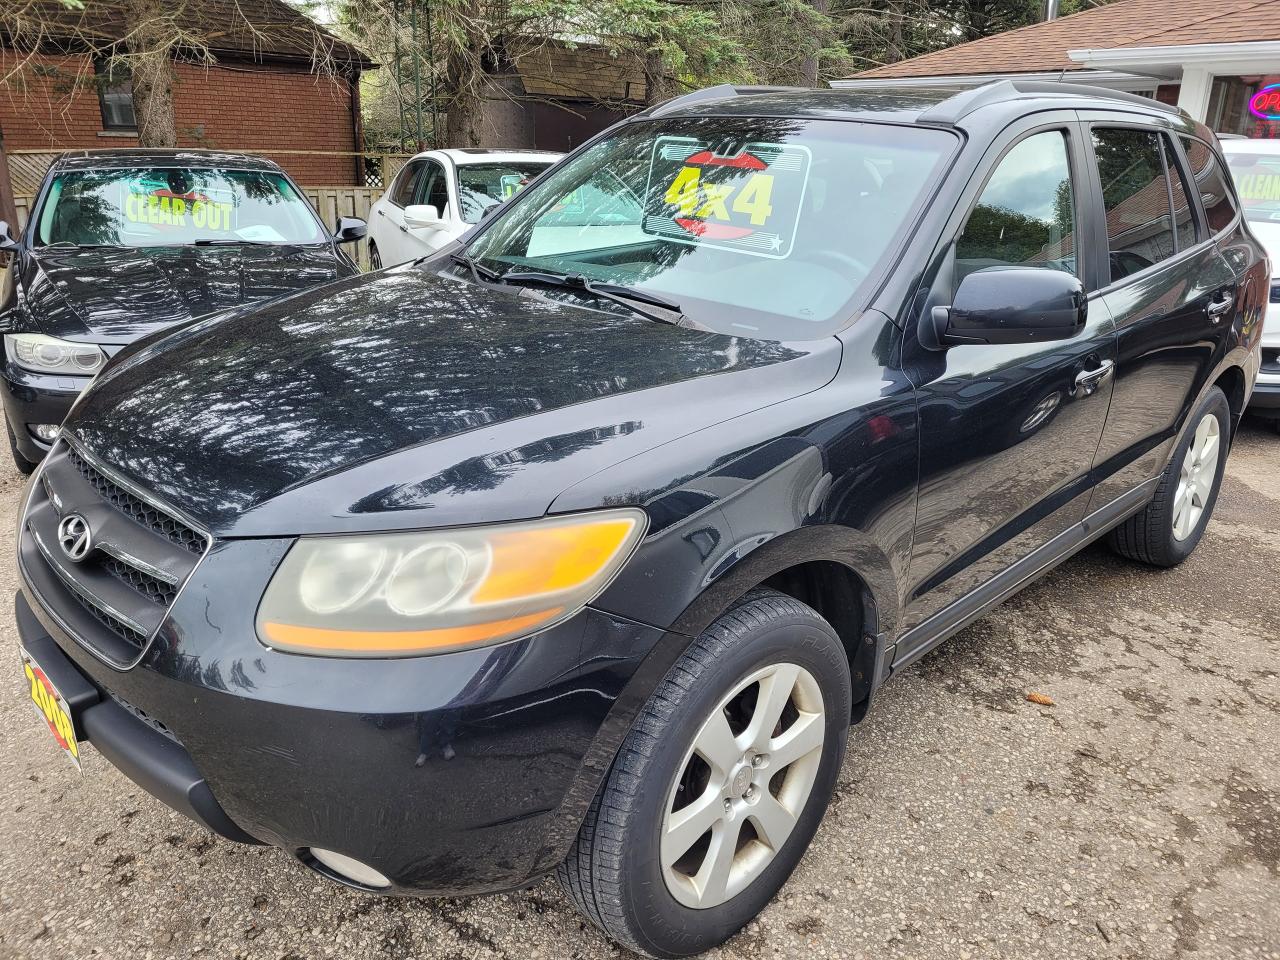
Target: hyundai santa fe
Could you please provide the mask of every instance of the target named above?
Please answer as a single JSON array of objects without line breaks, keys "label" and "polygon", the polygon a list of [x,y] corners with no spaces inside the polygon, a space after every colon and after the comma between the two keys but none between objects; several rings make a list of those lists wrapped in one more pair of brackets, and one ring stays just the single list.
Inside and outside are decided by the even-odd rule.
[{"label": "hyundai santa fe", "polygon": [[646,111],[588,142],[482,222],[467,240],[413,263],[195,321],[121,351],[85,393],[28,489],[20,523],[18,621],[26,681],[60,748],[79,765],[85,741],[155,796],[230,840],[276,845],[328,878],[371,892],[443,896],[515,889],[553,871],[585,915],[618,943],[658,957],[689,956],[723,942],[770,902],[804,853],[832,796],[850,725],[864,717],[879,686],[1012,593],[1095,539],[1155,568],[1178,564],[1196,548],[1213,510],[1232,436],[1256,379],[1269,264],[1246,226],[1212,133],[1159,103],[1070,85],[1002,82],[976,88],[836,91],[712,88]]}]

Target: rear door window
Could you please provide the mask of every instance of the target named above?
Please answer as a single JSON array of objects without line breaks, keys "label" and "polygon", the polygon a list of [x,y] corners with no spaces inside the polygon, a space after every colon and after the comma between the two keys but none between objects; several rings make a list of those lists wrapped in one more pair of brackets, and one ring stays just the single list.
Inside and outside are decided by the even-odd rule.
[{"label": "rear door window", "polygon": [[1171,257],[1177,250],[1170,199],[1169,179],[1164,166],[1159,134],[1153,131],[1125,128],[1098,128],[1093,131],[1093,144],[1098,166],[1105,212],[1111,282],[1116,282]]},{"label": "rear door window", "polygon": [[1060,129],[1033,134],[1013,147],[1000,161],[987,182],[958,239],[956,249],[957,281],[977,270],[995,266],[1031,266],[1059,270],[1078,275],[1075,241],[1074,195],[1066,136]]}]

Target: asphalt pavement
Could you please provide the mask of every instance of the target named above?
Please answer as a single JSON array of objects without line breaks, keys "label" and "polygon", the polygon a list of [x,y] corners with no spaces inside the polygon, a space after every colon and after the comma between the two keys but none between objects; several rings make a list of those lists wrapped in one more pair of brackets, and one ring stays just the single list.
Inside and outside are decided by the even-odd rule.
[{"label": "asphalt pavement", "polygon": [[[834,802],[809,854],[775,902],[746,930],[709,956],[721,958],[1215,958],[1280,960],[1280,436],[1248,423],[1236,443],[1213,522],[1195,556],[1174,571],[1145,570],[1093,546],[887,684],[853,738]],[[0,960],[89,957],[416,960],[611,958],[625,955],[583,922],[550,879],[522,892],[469,900],[419,901],[370,897],[322,881],[278,850],[246,847],[217,839],[153,800],[87,748],[83,777],[60,755],[28,701],[15,655],[0,676]],[[12,531],[22,477],[0,466],[0,594],[15,588]],[[0,615],[1,644],[17,642],[11,615]]]}]

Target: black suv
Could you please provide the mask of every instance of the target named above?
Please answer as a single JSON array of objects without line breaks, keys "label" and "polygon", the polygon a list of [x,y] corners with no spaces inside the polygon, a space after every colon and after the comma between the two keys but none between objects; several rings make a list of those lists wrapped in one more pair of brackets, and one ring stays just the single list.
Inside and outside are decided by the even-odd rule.
[{"label": "black suv", "polygon": [[228,838],[278,845],[329,878],[367,890],[444,896],[515,888],[553,870],[590,920],[622,944],[658,956],[690,956],[726,939],[769,902],[802,856],[833,793],[850,724],[863,717],[878,686],[1003,599],[1098,537],[1137,562],[1173,566],[1195,549],[1213,509],[1230,442],[1256,376],[1269,265],[1242,219],[1211,132],[1156,102],[1068,85],[1003,82],[968,90],[800,91],[718,88],[681,98],[621,123],[568,156],[460,244],[428,259],[207,321],[120,353],[85,395],[29,490],[22,521],[17,615],[31,691],[69,756],[86,740],[149,791]]},{"label": "black suv", "polygon": [[138,339],[197,316],[260,301],[358,273],[354,262],[336,245],[365,235],[365,222],[344,217],[335,237],[323,226],[305,196],[280,167],[264,158],[236,153],[201,150],[132,149],[79,151],[62,155],[49,167],[24,230],[16,239],[0,220],[0,254],[13,253],[8,271],[0,269],[0,331],[4,334],[0,381],[8,437],[15,465],[28,474],[48,451],[65,416],[81,390],[117,351]]}]

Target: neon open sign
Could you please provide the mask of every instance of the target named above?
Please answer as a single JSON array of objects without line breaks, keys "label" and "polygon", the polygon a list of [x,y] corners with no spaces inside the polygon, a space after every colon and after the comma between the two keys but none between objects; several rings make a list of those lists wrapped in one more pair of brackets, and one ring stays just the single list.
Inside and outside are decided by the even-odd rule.
[{"label": "neon open sign", "polygon": [[1280,119],[1280,83],[1269,85],[1258,90],[1251,98],[1249,104],[1250,113],[1259,118],[1270,120]]}]

